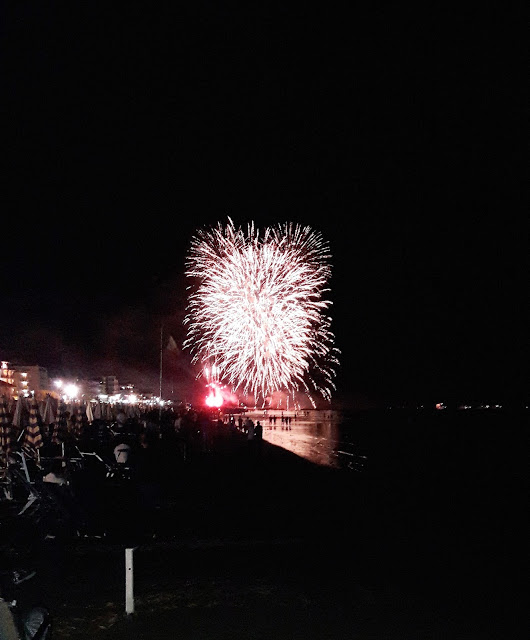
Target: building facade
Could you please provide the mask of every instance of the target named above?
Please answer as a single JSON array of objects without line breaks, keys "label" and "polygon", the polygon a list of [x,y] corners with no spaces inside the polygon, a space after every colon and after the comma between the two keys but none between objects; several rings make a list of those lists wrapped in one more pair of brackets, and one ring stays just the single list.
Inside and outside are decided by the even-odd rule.
[{"label": "building facade", "polygon": [[111,396],[120,393],[120,389],[117,376],[104,376],[102,380],[103,386],[103,392],[107,395]]},{"label": "building facade", "polygon": [[20,396],[25,397],[32,395],[38,396],[45,393],[49,392],[50,385],[47,370],[43,367],[36,365],[21,365],[12,363],[5,361],[1,361],[0,368],[0,380],[5,383],[12,386],[14,390],[12,395],[16,398]]}]

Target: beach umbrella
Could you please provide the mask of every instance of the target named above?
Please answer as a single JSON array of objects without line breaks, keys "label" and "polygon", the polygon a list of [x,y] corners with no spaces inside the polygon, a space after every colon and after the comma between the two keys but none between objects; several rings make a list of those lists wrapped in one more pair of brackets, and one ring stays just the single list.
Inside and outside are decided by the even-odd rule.
[{"label": "beach umbrella", "polygon": [[104,411],[103,412],[103,418],[108,421],[112,421],[113,420],[113,416],[111,407],[110,403],[105,403],[103,407]]},{"label": "beach umbrella", "polygon": [[41,414],[43,427],[45,429],[45,433],[49,436],[51,435],[54,429],[54,426],[56,419],[54,407],[54,400],[48,393],[46,401],[44,404],[44,408]]},{"label": "beach umbrella", "polygon": [[3,395],[0,401],[0,461],[5,461],[5,465],[7,465],[8,457],[11,447],[11,427],[9,415],[8,416],[7,401]]},{"label": "beach umbrella", "polygon": [[75,425],[76,405],[72,402],[68,402],[70,403],[65,404],[64,410],[66,425],[66,430],[68,434],[74,434],[75,430]]},{"label": "beach umbrella", "polygon": [[28,424],[29,420],[29,411],[28,400],[20,395],[17,399],[14,412],[12,419],[13,440],[20,441],[25,433],[25,428]]},{"label": "beach umbrella", "polygon": [[74,427],[74,435],[76,439],[81,438],[83,430],[83,418],[81,408],[80,406],[77,406],[74,411],[74,421],[73,425]]},{"label": "beach umbrella", "polygon": [[23,415],[25,406],[24,399],[20,395],[16,402],[13,416],[12,421],[12,425],[16,431],[20,431],[24,427],[23,419]]},{"label": "beach umbrella", "polygon": [[88,402],[85,409],[86,417],[88,423],[92,423],[94,419],[94,416],[92,411],[92,407],[90,402]]},{"label": "beach umbrella", "polygon": [[66,406],[66,412],[69,413],[70,417],[70,419],[72,419],[75,413],[76,407],[77,405],[72,401],[73,402],[69,402]]},{"label": "beach umbrella", "polygon": [[102,411],[101,402],[98,401],[95,406],[93,415],[95,419],[102,419]]},{"label": "beach umbrella", "polygon": [[52,443],[57,444],[63,443],[66,438],[68,430],[66,415],[66,406],[64,402],[60,401],[58,407],[57,414],[55,422],[55,426],[52,437]]},{"label": "beach umbrella", "polygon": [[82,403],[80,406],[81,418],[83,430],[85,429],[85,428],[89,423],[87,412],[88,407],[86,403]]},{"label": "beach umbrella", "polygon": [[38,454],[38,449],[44,445],[41,430],[38,419],[38,405],[36,399],[32,398],[29,411],[29,422],[26,428],[22,444],[27,449],[28,447],[35,449]]},{"label": "beach umbrella", "polygon": [[45,401],[41,400],[40,400],[37,402],[38,414],[39,415],[41,420],[43,420],[44,416],[45,408]]},{"label": "beach umbrella", "polygon": [[52,397],[48,394],[45,405],[44,412],[42,417],[43,421],[43,424],[48,425],[54,424],[56,421],[56,417],[54,407],[54,401]]}]

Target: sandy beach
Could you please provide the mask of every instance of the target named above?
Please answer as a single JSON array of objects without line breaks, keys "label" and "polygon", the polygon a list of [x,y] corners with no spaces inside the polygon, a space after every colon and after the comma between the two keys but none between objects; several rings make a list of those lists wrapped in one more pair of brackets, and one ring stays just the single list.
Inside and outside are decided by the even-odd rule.
[{"label": "sandy beach", "polygon": [[[163,639],[367,638],[481,638],[518,637],[523,618],[522,570],[511,563],[510,552],[513,498],[504,502],[505,514],[499,512],[501,497],[485,493],[491,486],[468,487],[457,496],[449,484],[425,486],[430,500],[416,492],[403,493],[403,484],[379,484],[360,474],[319,466],[265,440],[257,451],[240,434],[224,439],[214,451],[172,469],[166,478],[171,488],[149,525],[101,538],[53,539],[44,541],[37,562],[37,576],[21,586],[21,603],[44,603],[54,615],[54,639]],[[134,547],[134,614],[125,614],[125,547]],[[126,503],[107,505],[124,522],[128,516]],[[468,500],[473,490],[477,490],[475,502]]]}]

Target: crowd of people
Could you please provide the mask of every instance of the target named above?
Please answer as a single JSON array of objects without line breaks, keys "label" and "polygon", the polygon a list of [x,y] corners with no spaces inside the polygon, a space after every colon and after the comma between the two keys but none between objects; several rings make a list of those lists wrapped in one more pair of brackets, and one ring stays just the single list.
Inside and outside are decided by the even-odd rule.
[{"label": "crowd of people", "polygon": [[[99,535],[110,529],[133,530],[138,523],[156,523],[157,516],[166,499],[186,490],[190,468],[202,467],[208,469],[235,452],[243,465],[247,459],[252,466],[263,457],[263,429],[268,420],[268,429],[276,429],[276,419],[281,420],[282,429],[291,429],[290,418],[264,413],[261,419],[253,419],[246,414],[184,408],[152,409],[131,411],[124,407],[115,411],[112,417],[100,417],[82,421],[81,429],[78,409],[62,411],[63,429],[58,431],[57,424],[41,425],[42,440],[37,455],[30,456],[25,460],[33,478],[38,477],[38,485],[50,495],[67,515],[70,529],[81,535]],[[65,532],[64,522],[54,523],[49,521],[47,535],[60,535]]]},{"label": "crowd of people", "polygon": [[[75,408],[61,412],[63,428],[57,429],[58,422],[48,424],[38,419],[43,441],[31,451],[22,445],[22,438],[14,439],[8,457],[8,468],[19,470],[22,458],[32,481],[32,490],[40,496],[26,508],[23,495],[14,493],[13,505],[3,501],[0,522],[0,562],[6,569],[24,576],[32,576],[44,553],[61,553],[74,540],[84,538],[133,546],[156,537],[186,535],[187,527],[211,525],[196,525],[196,512],[208,512],[213,524],[225,515],[213,493],[224,493],[223,487],[235,488],[237,496],[241,482],[246,483],[265,463],[267,456],[263,438],[264,423],[273,429],[274,419],[265,414],[260,419],[239,413],[225,413],[215,410],[195,410],[187,408],[155,409],[133,412],[124,407],[112,416],[81,420]],[[252,480],[248,489],[241,489],[241,496],[254,489]],[[222,481],[214,487],[216,477]]]},{"label": "crowd of people", "polygon": [[120,504],[121,513],[133,514],[138,521],[154,521],[158,510],[166,497],[180,490],[187,466],[201,460],[207,462],[212,455],[232,450],[237,444],[254,456],[260,456],[263,437],[263,426],[260,420],[254,422],[251,418],[212,411],[170,410],[151,410],[132,417],[119,412],[114,421],[95,419],[84,427],[79,437],[74,437],[72,429],[64,441],[58,444],[46,435],[39,451],[42,478],[75,516],[81,530],[88,529],[87,522],[97,522],[107,505]]}]

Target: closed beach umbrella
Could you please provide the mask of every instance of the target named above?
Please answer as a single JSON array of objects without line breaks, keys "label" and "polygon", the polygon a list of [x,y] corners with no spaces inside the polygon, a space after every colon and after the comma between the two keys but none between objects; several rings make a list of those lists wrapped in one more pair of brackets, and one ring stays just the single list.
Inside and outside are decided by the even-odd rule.
[{"label": "closed beach umbrella", "polygon": [[75,434],[75,424],[76,406],[71,402],[66,404],[65,408],[66,420],[68,434]]},{"label": "closed beach umbrella", "polygon": [[135,418],[136,416],[135,406],[132,404],[128,404],[127,406],[126,404],[125,412],[128,418]]},{"label": "closed beach umbrella", "polygon": [[43,431],[44,435],[48,437],[52,435],[54,428],[55,419],[54,402],[53,398],[48,394],[45,402],[40,404],[44,405],[40,407],[41,411]]},{"label": "closed beach umbrella", "polygon": [[40,416],[41,421],[44,419],[45,409],[46,404],[45,401],[41,400],[37,402],[38,415]]},{"label": "closed beach umbrella", "polygon": [[7,465],[8,456],[11,449],[11,428],[6,399],[3,395],[0,401],[0,461],[4,462]]},{"label": "closed beach umbrella", "polygon": [[36,399],[32,398],[30,405],[29,418],[29,422],[24,435],[23,446],[34,448],[36,450],[43,446],[43,440],[38,418],[38,407]]},{"label": "closed beach umbrella", "polygon": [[74,429],[74,435],[77,440],[81,437],[83,430],[83,418],[81,408],[80,406],[76,406],[74,416],[75,416]]},{"label": "closed beach umbrella", "polygon": [[87,405],[88,404],[84,403],[80,405],[80,413],[81,413],[83,432],[85,428],[89,423],[87,413]]},{"label": "closed beach umbrella", "polygon": [[22,396],[19,396],[16,402],[15,408],[12,420],[12,426],[16,429],[14,430],[20,431],[24,426],[23,422],[24,402]]},{"label": "closed beach umbrella", "polygon": [[54,402],[52,396],[48,395],[46,400],[43,417],[43,424],[48,425],[54,424],[56,422],[56,418],[54,408]]},{"label": "closed beach umbrella", "polygon": [[98,401],[95,406],[93,415],[95,419],[101,419],[103,414],[102,413],[101,402]]},{"label": "closed beach umbrella", "polygon": [[113,417],[113,416],[110,403],[105,403],[104,406],[104,411],[103,416],[105,420],[112,421]]},{"label": "closed beach umbrella", "polygon": [[10,419],[8,413],[8,407],[6,398],[2,395],[0,398],[0,425],[6,424],[10,423]]},{"label": "closed beach umbrella", "polygon": [[94,419],[93,413],[92,411],[92,407],[90,402],[88,402],[86,406],[86,416],[88,423],[92,423]]},{"label": "closed beach umbrella", "polygon": [[63,443],[66,438],[68,429],[66,415],[66,406],[64,402],[60,401],[58,408],[55,427],[52,438],[52,443],[58,444]]}]

